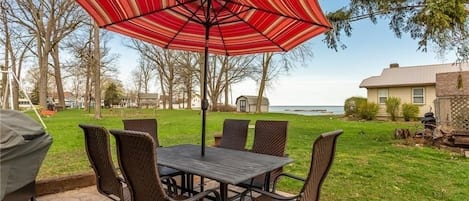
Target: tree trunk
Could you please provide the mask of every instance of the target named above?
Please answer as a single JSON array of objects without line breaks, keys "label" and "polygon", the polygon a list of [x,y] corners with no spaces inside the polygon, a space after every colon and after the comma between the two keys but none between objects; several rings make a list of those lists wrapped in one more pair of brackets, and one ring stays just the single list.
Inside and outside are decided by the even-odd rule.
[{"label": "tree trunk", "polygon": [[201,104],[201,108],[202,110],[202,106],[204,99],[203,101],[204,94],[203,96],[204,81],[203,83],[204,74],[204,57],[205,57],[204,53],[199,53],[198,61],[199,69],[199,76],[200,74],[199,81],[199,97]]},{"label": "tree trunk", "polygon": [[59,49],[58,44],[55,44],[52,50],[52,56],[54,64],[54,71],[55,81],[57,89],[57,93],[58,97],[59,105],[65,108],[65,104],[64,91],[62,82],[61,69],[59,58]]},{"label": "tree trunk", "polygon": [[160,97],[163,97],[162,103],[163,105],[163,109],[166,109],[167,100],[167,96],[166,91],[164,85],[163,77],[161,76],[163,76],[160,72],[160,77],[159,75],[161,88],[162,96]]},{"label": "tree trunk", "polygon": [[224,100],[225,98],[224,104],[227,109],[229,105],[229,89],[230,87],[228,79],[228,68],[225,68],[225,81]]},{"label": "tree trunk", "polygon": [[86,82],[84,98],[84,109],[85,111],[89,111],[90,109],[91,89],[91,82],[90,84],[91,78],[91,63],[90,59],[87,59],[86,74]]},{"label": "tree trunk", "polygon": [[[3,27],[4,25],[5,35],[5,45],[4,50],[5,54],[4,60],[4,64],[1,68],[2,74],[2,81],[1,86],[7,86],[8,73],[5,72],[8,72],[9,62],[9,57],[10,51],[11,41],[8,23],[7,18],[6,11],[5,9],[1,9],[2,21]],[[8,93],[7,88],[3,87],[2,87],[4,90],[0,92],[1,94],[2,92],[3,102],[2,104],[4,109],[8,108]]]},{"label": "tree trunk", "polygon": [[100,41],[99,34],[100,34],[98,25],[94,22],[93,33],[94,54],[94,60],[93,58],[94,64],[94,74],[95,102],[95,119],[100,119],[102,118],[101,113],[101,87],[100,83],[101,83],[100,77],[101,75],[100,70],[101,66]]},{"label": "tree trunk", "polygon": [[190,76],[189,80],[187,81],[189,81],[186,87],[187,97],[187,109],[192,109],[192,76]]},{"label": "tree trunk", "polygon": [[272,59],[273,53],[265,53],[263,54],[262,71],[262,76],[260,82],[258,94],[258,97],[256,107],[256,113],[258,113],[262,112],[261,110],[263,95],[265,88],[267,80],[267,77],[271,59]]},{"label": "tree trunk", "polygon": [[46,39],[43,43],[40,35],[38,35],[37,38],[37,43],[39,66],[39,85],[38,83],[39,89],[39,105],[44,108],[47,108],[47,104],[46,102],[48,95],[48,89],[47,91],[48,85],[48,52],[45,50],[49,49],[49,43]]}]

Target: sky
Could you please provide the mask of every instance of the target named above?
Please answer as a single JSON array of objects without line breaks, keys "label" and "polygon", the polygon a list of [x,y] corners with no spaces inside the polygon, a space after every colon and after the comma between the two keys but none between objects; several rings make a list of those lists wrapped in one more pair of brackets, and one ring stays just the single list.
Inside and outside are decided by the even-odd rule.
[{"label": "sky", "polygon": [[[359,88],[361,81],[371,76],[378,76],[384,68],[388,68],[390,63],[398,63],[402,67],[454,62],[454,55],[448,55],[443,58],[431,50],[425,53],[418,50],[418,42],[405,34],[400,39],[396,38],[385,22],[372,23],[368,20],[363,20],[352,24],[353,31],[351,38],[342,37],[342,41],[348,48],[336,51],[328,48],[322,40],[325,37],[321,36],[309,40],[313,47],[314,56],[308,60],[307,65],[294,68],[287,75],[283,75],[273,82],[270,87],[266,89],[265,95],[269,100],[271,106],[283,106],[287,105],[302,106],[320,105],[331,106],[342,106],[347,98],[354,96],[366,97],[366,89]],[[122,55],[118,63],[120,73],[119,77],[124,84],[130,84],[129,72],[137,66],[138,55],[133,51],[116,42],[113,51]],[[232,93],[231,97],[233,104],[239,95],[257,95],[258,85],[253,80],[247,80],[232,86]],[[320,0],[319,2],[324,12],[335,10],[347,4],[346,0]],[[123,37],[114,34],[113,40],[118,41],[123,40]],[[154,93],[160,93],[155,89]]]}]

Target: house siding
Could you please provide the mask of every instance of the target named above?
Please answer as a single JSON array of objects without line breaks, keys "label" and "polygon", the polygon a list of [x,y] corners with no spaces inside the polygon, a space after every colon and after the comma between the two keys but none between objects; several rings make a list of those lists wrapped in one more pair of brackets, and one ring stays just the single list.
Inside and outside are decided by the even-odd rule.
[{"label": "house siding", "polygon": [[[434,101],[436,98],[435,90],[435,86],[409,86],[407,87],[394,87],[388,88],[388,97],[396,97],[400,98],[401,102],[401,106],[405,103],[412,103],[412,89],[420,87],[424,88],[425,92],[425,104],[417,104],[419,107],[419,112],[418,116],[423,117],[426,112],[433,111],[434,105]],[[378,88],[369,88],[367,91],[367,101],[369,102],[378,103]],[[379,108],[377,115],[377,117],[389,117],[389,114],[386,113],[386,104],[378,104]],[[402,116],[400,108],[398,116]]]}]

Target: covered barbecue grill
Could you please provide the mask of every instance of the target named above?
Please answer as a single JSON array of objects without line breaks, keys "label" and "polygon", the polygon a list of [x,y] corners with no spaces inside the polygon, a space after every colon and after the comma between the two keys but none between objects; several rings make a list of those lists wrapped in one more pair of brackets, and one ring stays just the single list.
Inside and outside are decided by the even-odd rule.
[{"label": "covered barbecue grill", "polygon": [[0,200],[5,201],[13,201],[34,200],[35,194],[35,180],[38,173],[39,169],[52,142],[51,136],[33,119],[21,112],[13,110],[0,110],[0,187]]}]

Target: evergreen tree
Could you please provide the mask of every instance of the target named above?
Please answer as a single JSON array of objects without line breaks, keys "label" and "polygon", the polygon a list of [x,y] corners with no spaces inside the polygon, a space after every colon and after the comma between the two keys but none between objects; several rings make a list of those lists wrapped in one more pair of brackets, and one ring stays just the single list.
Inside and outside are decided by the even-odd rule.
[{"label": "evergreen tree", "polygon": [[106,88],[104,101],[105,107],[111,107],[112,105],[116,105],[120,103],[121,98],[121,94],[116,84],[114,83],[112,83]]}]

